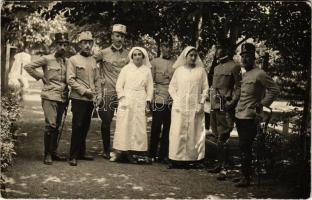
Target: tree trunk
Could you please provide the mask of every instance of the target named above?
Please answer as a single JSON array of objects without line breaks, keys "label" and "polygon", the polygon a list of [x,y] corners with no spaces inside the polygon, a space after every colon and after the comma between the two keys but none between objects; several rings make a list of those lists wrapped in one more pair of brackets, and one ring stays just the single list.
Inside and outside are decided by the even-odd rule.
[{"label": "tree trunk", "polygon": [[311,69],[312,68],[308,67],[308,74],[307,72],[308,78],[307,76],[306,90],[304,98],[304,106],[302,119],[301,123],[301,127],[300,131],[302,144],[303,152],[303,159],[305,160],[311,156],[309,156],[307,155],[308,151],[307,146],[307,137],[308,127],[310,123],[309,114],[311,110],[311,77],[308,76],[311,74]]},{"label": "tree trunk", "polygon": [[202,9],[203,11],[203,4],[200,4],[200,10],[198,18],[197,27],[197,31],[196,44],[195,46],[198,50],[201,40],[201,34],[202,30],[203,18]]},{"label": "tree trunk", "polygon": [[1,92],[2,94],[6,92],[6,85],[5,87],[6,83],[5,85],[6,80],[5,82],[6,78],[5,70],[6,56],[6,47],[5,43],[2,43],[1,46]]},{"label": "tree trunk", "polygon": [[156,39],[157,49],[157,57],[159,57],[161,53],[160,46],[161,45],[160,42],[160,37],[156,37],[155,41]]}]

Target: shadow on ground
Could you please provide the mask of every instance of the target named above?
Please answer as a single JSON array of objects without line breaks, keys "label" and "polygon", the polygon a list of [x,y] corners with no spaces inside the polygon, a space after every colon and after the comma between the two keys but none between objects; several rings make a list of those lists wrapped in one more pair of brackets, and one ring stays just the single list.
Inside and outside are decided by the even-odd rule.
[{"label": "shadow on ground", "polygon": [[[71,167],[65,162],[54,162],[52,166],[43,165],[42,161],[43,157],[43,131],[44,120],[39,95],[39,91],[34,90],[27,96],[22,115],[21,126],[20,132],[27,133],[27,136],[22,136],[18,138],[17,145],[17,157],[13,167],[12,167],[4,174],[8,177],[7,186],[4,197],[9,198],[116,198],[120,199],[127,198],[155,198],[159,199],[168,198],[278,198],[282,199],[291,197],[287,189],[274,182],[267,182],[264,186],[258,187],[254,185],[246,189],[239,189],[234,187],[232,181],[216,182],[216,175],[209,174],[203,169],[167,169],[166,165],[156,163],[152,165],[138,165],[113,163],[103,159],[100,155],[102,150],[100,131],[100,120],[96,119],[92,120],[91,129],[88,136],[87,147],[89,153],[95,156],[95,161],[80,161],[77,167]],[[67,154],[69,149],[70,136],[71,132],[71,114],[70,111],[66,120],[65,129],[59,148],[59,152],[63,154]]]}]

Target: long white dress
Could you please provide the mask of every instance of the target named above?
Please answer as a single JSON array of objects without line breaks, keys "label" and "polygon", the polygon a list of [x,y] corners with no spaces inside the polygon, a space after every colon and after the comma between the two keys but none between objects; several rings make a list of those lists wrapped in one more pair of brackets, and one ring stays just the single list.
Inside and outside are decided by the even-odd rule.
[{"label": "long white dress", "polygon": [[9,83],[8,83],[11,87],[15,88],[19,88],[20,86],[20,82],[18,81],[21,81],[23,85],[23,89],[28,89],[29,87],[29,83],[28,79],[34,79],[25,71],[24,67],[25,65],[31,62],[31,55],[25,52],[19,52],[21,53],[17,53],[14,57],[14,61],[11,69],[8,75]]},{"label": "long white dress", "polygon": [[171,119],[171,124],[169,136],[169,157],[171,160],[182,161],[194,161],[203,159],[205,155],[205,136],[204,121],[203,102],[207,95],[208,87],[207,75],[203,67],[197,66],[193,69],[182,66],[176,69],[169,86],[169,92],[173,100]]},{"label": "long white dress", "polygon": [[146,101],[151,101],[153,94],[153,83],[151,69],[145,65],[143,65],[140,67],[136,67],[133,63],[129,63],[129,64],[122,68],[116,83],[116,88],[118,99],[120,99],[117,112],[116,127],[113,144],[113,148],[117,150],[126,151],[132,150],[133,151],[147,151],[148,147],[148,142],[146,126],[146,122],[147,120],[145,112],[146,106]]}]

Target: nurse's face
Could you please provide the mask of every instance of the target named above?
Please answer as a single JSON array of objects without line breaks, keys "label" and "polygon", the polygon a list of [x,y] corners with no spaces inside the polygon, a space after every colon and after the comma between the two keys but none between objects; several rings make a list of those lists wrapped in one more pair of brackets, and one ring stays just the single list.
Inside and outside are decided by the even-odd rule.
[{"label": "nurse's face", "polygon": [[197,54],[196,50],[191,50],[186,56],[186,61],[189,66],[195,67],[195,63],[197,58]]},{"label": "nurse's face", "polygon": [[144,56],[142,52],[139,50],[137,49],[133,51],[132,55],[133,63],[137,66],[141,66],[143,62]]}]

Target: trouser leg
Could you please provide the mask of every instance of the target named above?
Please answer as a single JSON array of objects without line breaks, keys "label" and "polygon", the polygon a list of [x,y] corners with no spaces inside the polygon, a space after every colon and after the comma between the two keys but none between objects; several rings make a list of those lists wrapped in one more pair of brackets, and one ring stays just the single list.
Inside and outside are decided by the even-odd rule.
[{"label": "trouser leg", "polygon": [[162,121],[163,127],[161,139],[160,148],[160,159],[164,159],[168,158],[169,146],[169,134],[171,122],[171,111],[168,106],[167,104],[163,113]]},{"label": "trouser leg", "polygon": [[93,106],[92,102],[83,101],[74,99],[72,99],[72,111],[73,115],[72,122],[72,134],[71,138],[70,155],[70,159],[77,158],[81,153],[85,151],[85,141],[88,130],[90,125]]},{"label": "trouser leg", "polygon": [[52,153],[53,155],[57,155],[57,152],[58,142],[60,134],[59,130],[62,124],[63,116],[64,112],[66,108],[66,104],[61,102],[58,102],[57,107],[57,114],[56,123],[56,127],[55,131],[53,135],[53,149]]},{"label": "trouser leg", "polygon": [[216,125],[218,136],[218,143],[220,147],[220,155],[219,156],[221,160],[220,161],[221,166],[224,170],[226,164],[228,164],[229,160],[229,143],[228,143],[230,136],[230,134],[233,128],[234,124],[234,119],[232,113],[227,112],[215,111],[216,117]]},{"label": "trouser leg", "polygon": [[52,130],[50,130],[46,129],[44,133],[44,154],[45,156],[50,155],[52,155],[53,151],[53,137],[52,133],[53,134]]},{"label": "trouser leg", "polygon": [[230,133],[228,132],[224,133],[223,133],[218,136],[218,157],[219,167],[220,165],[221,169],[225,169],[227,167],[225,166],[228,160],[229,152],[228,139],[229,141]]},{"label": "trouser leg", "polygon": [[244,177],[248,180],[250,179],[252,168],[251,169],[252,157],[252,143],[256,134],[256,124],[254,120],[252,119],[237,119],[237,128],[239,136],[239,145],[241,153],[241,162],[242,166],[241,167],[241,171]]},{"label": "trouser leg", "polygon": [[104,104],[102,109],[101,107],[99,110],[99,115],[101,119],[101,134],[103,146],[103,153],[109,156],[110,152],[111,133],[110,129],[111,127],[111,123],[114,116],[114,113],[118,105],[118,103],[117,99],[115,95],[106,95],[104,100]]},{"label": "trouser leg", "polygon": [[81,141],[80,148],[78,155],[79,156],[84,157],[86,152],[86,140],[88,132],[90,127],[92,115],[92,112],[94,107],[92,103],[91,102],[87,102],[89,103],[86,103],[86,111],[84,116],[84,120],[82,131],[82,137]]},{"label": "trouser leg", "polygon": [[46,156],[50,156],[53,154],[54,148],[54,138],[57,137],[57,114],[58,102],[45,99],[42,99],[42,106],[45,118],[45,122],[44,139],[44,154],[46,158]]},{"label": "trouser leg", "polygon": [[149,156],[153,158],[154,158],[157,156],[157,152],[158,148],[160,134],[162,122],[161,117],[162,119],[162,110],[164,109],[162,104],[155,104],[153,113],[152,114],[152,121],[151,132],[150,143],[150,147]]},{"label": "trouser leg", "polygon": [[206,112],[205,113],[205,129],[208,130],[210,129],[210,114]]}]

